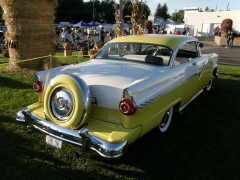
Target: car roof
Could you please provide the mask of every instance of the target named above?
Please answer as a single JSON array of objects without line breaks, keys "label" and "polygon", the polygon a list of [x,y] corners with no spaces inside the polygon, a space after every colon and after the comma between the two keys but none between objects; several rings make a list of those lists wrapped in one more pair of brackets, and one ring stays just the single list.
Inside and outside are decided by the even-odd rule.
[{"label": "car roof", "polygon": [[131,35],[123,36],[116,38],[109,42],[109,43],[122,42],[120,43],[127,42],[136,42],[143,43],[160,44],[165,45],[171,47],[175,51],[180,42],[192,40],[193,41],[197,41],[199,40],[191,36],[180,35],[162,34],[141,34],[137,35]]}]

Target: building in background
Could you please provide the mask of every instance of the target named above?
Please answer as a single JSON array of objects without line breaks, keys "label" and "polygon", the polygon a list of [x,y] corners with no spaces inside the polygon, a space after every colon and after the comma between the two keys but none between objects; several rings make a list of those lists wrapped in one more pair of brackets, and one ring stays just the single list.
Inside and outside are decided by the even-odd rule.
[{"label": "building in background", "polygon": [[184,19],[185,25],[189,30],[192,36],[213,36],[213,31],[216,26],[220,27],[221,24],[224,19],[232,19],[233,23],[233,30],[237,32],[238,34],[240,31],[240,10],[238,11],[231,11],[227,10],[223,11],[214,11],[214,10],[207,7],[205,7],[201,9],[197,7],[186,7],[188,8],[184,8],[185,13],[184,14]]}]

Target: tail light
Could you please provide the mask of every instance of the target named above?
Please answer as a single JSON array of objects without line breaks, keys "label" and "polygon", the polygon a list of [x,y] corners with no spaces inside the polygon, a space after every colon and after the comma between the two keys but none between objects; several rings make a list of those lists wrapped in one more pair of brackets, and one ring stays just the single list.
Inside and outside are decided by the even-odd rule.
[{"label": "tail light", "polygon": [[133,115],[135,113],[136,109],[135,103],[131,100],[129,99],[125,99],[125,98],[121,100],[119,104],[119,108],[121,112],[125,115]]},{"label": "tail light", "polygon": [[36,80],[33,85],[34,92],[35,91],[41,93],[43,90],[43,83],[40,81]]}]

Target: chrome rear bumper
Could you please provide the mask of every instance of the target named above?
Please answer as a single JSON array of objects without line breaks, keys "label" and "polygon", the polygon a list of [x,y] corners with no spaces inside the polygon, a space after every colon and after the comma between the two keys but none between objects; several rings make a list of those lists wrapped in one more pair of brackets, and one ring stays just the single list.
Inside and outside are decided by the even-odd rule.
[{"label": "chrome rear bumper", "polygon": [[121,156],[126,152],[127,144],[127,140],[121,143],[115,144],[111,144],[95,136],[91,135],[88,133],[88,129],[84,127],[78,131],[66,128],[56,125],[29,112],[27,108],[23,109],[17,113],[17,116],[16,121],[25,123],[26,124],[28,128],[33,128],[27,132],[31,133],[32,129],[36,129],[42,133],[46,134],[63,141],[66,142],[77,145],[83,147],[76,154],[80,155],[84,152],[90,149],[97,152],[100,155],[105,158],[116,158]]}]

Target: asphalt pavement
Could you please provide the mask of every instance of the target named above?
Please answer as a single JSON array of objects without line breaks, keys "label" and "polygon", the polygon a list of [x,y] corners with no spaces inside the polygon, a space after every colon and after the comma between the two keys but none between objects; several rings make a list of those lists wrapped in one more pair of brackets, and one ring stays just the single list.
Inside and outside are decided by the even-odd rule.
[{"label": "asphalt pavement", "polygon": [[240,47],[233,47],[233,49],[225,48],[225,46],[220,46],[215,43],[213,39],[213,37],[195,37],[200,41],[204,43],[204,47],[202,48],[201,49],[202,53],[207,54],[211,53],[215,53],[218,54],[219,58],[218,64],[226,64],[231,65],[240,66]]}]

